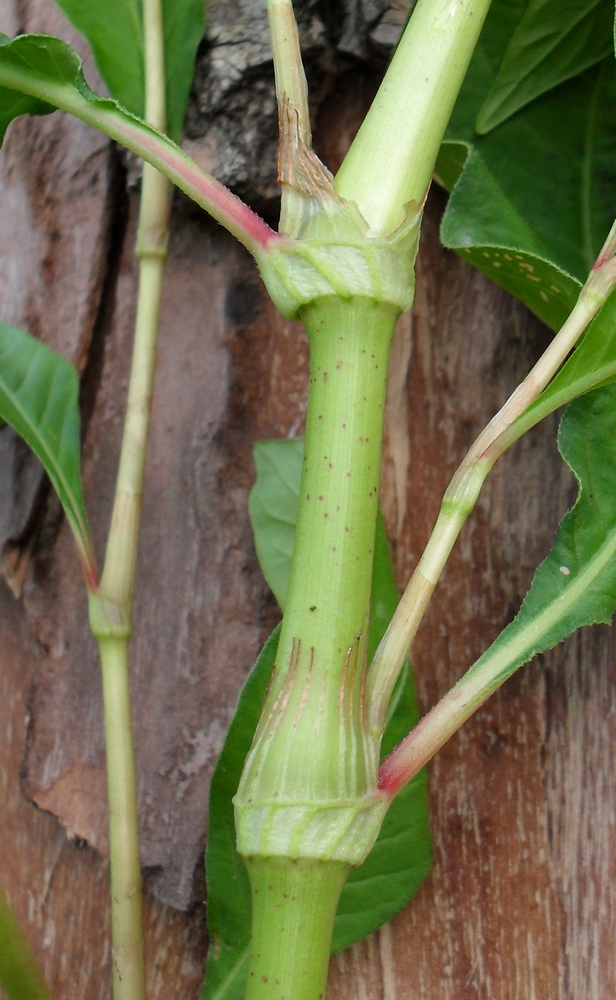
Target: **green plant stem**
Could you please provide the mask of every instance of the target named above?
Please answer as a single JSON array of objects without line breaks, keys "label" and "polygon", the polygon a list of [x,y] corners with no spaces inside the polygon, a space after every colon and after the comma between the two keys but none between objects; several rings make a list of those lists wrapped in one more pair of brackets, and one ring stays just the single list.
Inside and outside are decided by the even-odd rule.
[{"label": "green plant stem", "polygon": [[248,973],[245,1000],[318,1000],[325,997],[331,938],[338,901],[350,867],[338,862],[324,862],[301,859],[296,861],[285,858],[251,858],[246,861],[252,892],[253,926],[248,964]]},{"label": "green plant stem", "polygon": [[365,725],[365,657],[379,478],[387,361],[397,310],[362,298],[345,301],[332,296],[316,302],[301,313],[311,343],[311,370],[303,472],[290,581],[273,679],[235,801],[239,851],[245,856],[280,856],[331,859],[358,864],[371,846],[382,817],[382,802],[376,792],[379,740],[369,739]]},{"label": "green plant stem", "polygon": [[383,724],[393,688],[436,585],[463,525],[474,508],[484,482],[496,462],[513,443],[547,414],[539,408],[523,416],[550,381],[608,297],[616,284],[616,261],[610,257],[605,259],[590,275],[569,318],[531,371],[475,441],[453,477],[445,493],[437,521],[425,550],[372,661],[368,676],[368,697],[371,729],[376,732]]},{"label": "green plant stem", "polygon": [[36,958],[10,906],[3,889],[0,885],[0,987],[4,992],[7,1000],[52,1000],[52,996]]},{"label": "green plant stem", "polygon": [[[172,185],[148,163],[144,163],[136,253],[140,263],[135,335],[123,437],[110,531],[99,592],[91,601],[93,631],[98,640],[101,659],[105,715],[109,809],[113,960],[114,964],[114,1000],[145,1000],[142,928],[142,891],[140,865],[138,814],[131,715],[128,647],[132,626],[135,576],[163,278],[167,249]],[[165,130],[165,80],[161,0],[144,0],[146,91],[146,118],[158,128]]]},{"label": "green plant stem", "polygon": [[287,99],[297,115],[299,138],[307,146],[311,145],[311,132],[307,85],[301,57],[298,33],[291,0],[267,0],[267,6],[274,65],[277,97],[279,108]]},{"label": "green plant stem", "polygon": [[136,785],[128,665],[128,641],[125,637],[98,639],[101,661],[104,707],[109,811],[113,977],[113,1000],[145,1000],[145,983],[142,934],[142,898]]},{"label": "green plant stem", "polygon": [[129,616],[132,608],[137,550],[157,341],[172,185],[146,163],[144,168],[138,237],[136,252],[139,258],[139,280],[135,336],[124,430],[112,519],[100,589],[101,593],[124,608]]},{"label": "green plant stem", "polygon": [[345,200],[354,201],[375,234],[385,235],[394,231],[404,220],[406,205],[423,202],[429,185],[440,144],[490,4],[487,0],[418,0],[377,95],[336,177],[336,190]]}]

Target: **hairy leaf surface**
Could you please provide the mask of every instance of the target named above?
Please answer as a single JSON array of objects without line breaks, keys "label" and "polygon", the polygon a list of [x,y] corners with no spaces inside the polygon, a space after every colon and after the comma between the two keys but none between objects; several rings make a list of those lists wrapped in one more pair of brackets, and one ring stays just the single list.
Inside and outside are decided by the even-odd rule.
[{"label": "hairy leaf surface", "polygon": [[[210,802],[210,831],[206,860],[208,883],[208,925],[213,936],[202,1000],[242,1000],[250,932],[250,888],[242,862],[236,851],[232,801],[256,726],[274,662],[279,629],[270,638],[247,681],[212,780]],[[341,895],[331,949],[335,952],[363,938],[399,911],[414,894],[428,873],[431,861],[431,843],[428,822],[426,774],[422,771],[391,805],[374,848],[362,866],[353,870]],[[265,575],[282,607],[286,598],[296,520],[303,453],[303,440],[261,442],[254,448],[258,479],[251,496],[250,509],[258,554]],[[379,514],[376,539],[371,602],[370,657],[379,642],[399,601],[384,524]],[[411,671],[408,665],[394,693],[381,753],[385,756],[419,720]]]},{"label": "hairy leaf surface", "polygon": [[74,534],[85,568],[95,572],[93,553],[84,502],[80,473],[79,411],[78,404],[79,384],[77,374],[72,365],[45,345],[20,329],[0,323],[0,418],[13,427],[40,459],[56,490]]},{"label": "hairy leaf surface", "polygon": [[[87,39],[92,49],[99,70],[113,97],[134,114],[143,118],[145,111],[143,0],[98,0],[94,3],[85,3],[81,0],[55,0],[58,5],[74,25]],[[203,36],[204,18],[202,0],[163,0],[164,47],[168,132],[174,140],[179,141],[193,74],[196,51]]]},{"label": "hairy leaf surface", "polygon": [[612,57],[541,95],[487,135],[479,136],[475,129],[478,113],[494,83],[508,43],[520,23],[526,7],[524,0],[494,0],[449,126],[437,165],[437,176],[452,193],[442,226],[442,241],[518,297],[555,330],[564,322],[613,222],[616,203],[616,68]]},{"label": "hairy leaf surface", "polygon": [[487,133],[540,95],[579,74],[607,57],[612,51],[613,0],[531,0],[507,48],[494,82],[477,118],[478,133]]}]

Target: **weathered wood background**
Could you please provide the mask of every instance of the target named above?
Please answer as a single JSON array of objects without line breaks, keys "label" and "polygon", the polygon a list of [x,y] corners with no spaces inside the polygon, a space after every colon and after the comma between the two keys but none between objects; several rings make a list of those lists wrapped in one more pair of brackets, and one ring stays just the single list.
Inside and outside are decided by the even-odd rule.
[{"label": "weathered wood background", "polygon": [[[282,320],[268,303],[250,260],[218,227],[177,198],[166,282],[141,549],[133,679],[144,866],[147,872],[146,931],[150,997],[189,1000],[199,994],[205,948],[202,864],[209,778],[241,684],[278,613],[257,568],[247,516],[253,441],[302,433],[308,349],[300,327]],[[614,638],[607,628],[587,631],[522,671],[442,750],[430,768],[434,870],[409,908],[374,936],[333,961],[330,1000],[601,1000],[616,995],[615,896]],[[3,839],[0,875],[59,998],[102,1000],[110,995],[103,739],[98,671],[73,544],[40,470],[8,428],[0,429],[0,779]],[[127,190],[125,165],[112,145],[77,122],[56,115],[13,124],[0,159],[0,317],[29,329],[75,362],[83,376],[84,483],[99,554],[108,523],[123,411],[135,294],[134,237],[136,194]],[[428,205],[413,312],[399,323],[392,359],[382,497],[401,587],[421,552],[449,476],[469,443],[541,351],[548,333],[523,308],[438,244],[438,223],[445,199],[435,190]],[[433,704],[512,616],[573,495],[572,482],[553,446],[554,424],[537,429],[496,469],[462,538],[417,641],[414,658],[422,709]],[[248,0],[213,1],[187,123],[187,146],[264,212],[273,213],[275,121],[271,68],[261,5]],[[349,0],[330,5],[308,0],[300,6],[302,37],[314,94],[316,145],[329,166],[336,168],[369,100],[404,13],[405,1]],[[0,31],[52,31],[76,41],[50,0],[1,0]]]}]

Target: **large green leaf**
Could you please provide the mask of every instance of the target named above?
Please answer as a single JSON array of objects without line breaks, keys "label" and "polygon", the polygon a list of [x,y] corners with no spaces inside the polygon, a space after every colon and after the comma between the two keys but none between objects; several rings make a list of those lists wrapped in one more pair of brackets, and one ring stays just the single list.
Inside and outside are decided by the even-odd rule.
[{"label": "large green leaf", "polygon": [[12,426],[39,458],[53,483],[74,534],[89,584],[96,583],[96,568],[85,508],[80,473],[79,409],[78,405],[79,383],[74,367],[42,343],[20,329],[0,323],[0,418]]},{"label": "large green leaf", "polygon": [[[248,880],[236,848],[231,800],[237,788],[243,763],[250,747],[274,662],[278,639],[278,629],[269,639],[245,685],[212,780],[210,799],[210,829],[206,859],[208,883],[208,926],[212,936],[202,1000],[239,1000],[243,996],[249,943],[251,902]],[[426,774],[422,771],[392,804],[372,852],[362,866],[352,871],[340,898],[331,950],[337,951],[366,936],[397,913],[408,902],[426,876],[432,859],[428,819]],[[250,505],[257,549],[264,573],[282,605],[286,596],[296,519],[303,452],[303,440],[260,442],[255,449],[257,479]],[[372,588],[369,656],[377,646],[397,605],[398,597],[384,525],[380,516],[377,528]],[[411,671],[407,665],[393,696],[381,753],[386,756],[419,719]]]},{"label": "large green leaf", "polygon": [[508,42],[526,10],[525,0],[494,0],[444,140],[437,166],[437,177],[453,191],[442,225],[442,240],[530,306],[547,323],[557,329],[567,316],[607,234],[616,212],[616,67],[612,58],[542,95],[487,135],[478,136],[475,131],[476,117],[495,80]]},{"label": "large green leaf", "polygon": [[517,616],[465,676],[458,686],[473,692],[473,704],[479,704],[514,671],[537,654],[551,648],[579,628],[597,623],[609,623],[616,608],[616,459],[614,443],[616,439],[616,385],[611,384],[591,392],[572,403],[563,419],[559,435],[559,449],[578,481],[579,491],[576,504],[562,521],[553,550],[536,572],[529,592]]},{"label": "large green leaf", "polygon": [[[143,118],[145,110],[143,12],[143,0],[97,0],[93,3],[80,0],[56,0],[57,4],[90,44],[100,72],[111,93],[123,107]],[[204,21],[203,0],[163,0],[164,48],[168,132],[174,140],[179,141],[191,83],[196,52],[203,35]]]},{"label": "large green leaf", "polygon": [[481,133],[488,132],[537,97],[561,83],[574,77],[611,54],[614,11],[614,0],[531,0],[506,50],[495,80],[477,118],[477,130]]}]

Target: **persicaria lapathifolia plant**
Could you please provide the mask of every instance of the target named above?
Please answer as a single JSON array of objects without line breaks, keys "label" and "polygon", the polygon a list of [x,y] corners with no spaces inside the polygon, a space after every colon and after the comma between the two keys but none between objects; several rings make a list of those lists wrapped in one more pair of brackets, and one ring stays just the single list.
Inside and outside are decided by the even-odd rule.
[{"label": "persicaria lapathifolia plant", "polygon": [[[259,478],[251,506],[259,556],[285,615],[247,683],[212,786],[208,905],[213,939],[205,1000],[316,1000],[325,996],[329,951],[359,939],[389,916],[413,893],[429,865],[423,780],[410,784],[434,753],[516,668],[584,625],[610,620],[616,604],[616,512],[611,441],[616,430],[614,305],[616,172],[605,152],[614,146],[612,4],[534,0],[516,5],[491,0],[418,0],[376,97],[335,178],[312,151],[308,96],[291,0],[268,0],[280,130],[281,216],[277,232],[177,147],[201,22],[200,4],[144,0],[142,22],[128,8],[83,10],[68,0],[62,6],[88,38],[114,100],[89,90],[76,55],[60,40],[36,35],[0,39],[0,122],[4,131],[17,115],[64,110],[91,124],[145,160],[139,233],[140,291],[126,420],[113,515],[102,573],[98,574],[80,483],[77,378],[71,366],[21,330],[0,327],[0,415],[27,440],[50,474],[75,535],[89,597],[91,627],[100,647],[105,706],[110,815],[114,990],[115,1000],[139,1000],[145,995],[141,934],[139,855],[128,676],[135,568],[161,287],[172,181],[251,251],[271,299],[285,317],[302,321],[310,343],[310,378],[305,440],[258,451]],[[442,229],[444,240],[520,297],[557,332],[543,356],[471,447],[446,491],[437,523],[401,601],[397,602],[377,503],[389,348],[397,319],[413,302],[415,261],[425,200],[434,172],[452,194]],[[569,401],[558,444],[579,483],[579,494],[516,619],[418,726],[406,656],[453,546],[496,460],[531,427]],[[408,850],[423,852],[417,875],[399,893],[390,887],[376,906],[367,886],[410,806],[422,817]],[[290,470],[292,559],[272,567],[272,519],[263,502],[267,461]],[[573,151],[557,198],[582,201],[560,229],[542,194],[546,168],[544,136],[559,133]],[[3,902],[0,919],[11,942],[0,975],[12,997],[33,963]],[[135,68],[118,70],[112,27],[134,36]],[[516,148],[525,149],[527,176],[522,184],[511,159]],[[229,838],[233,795],[237,852]]]}]

